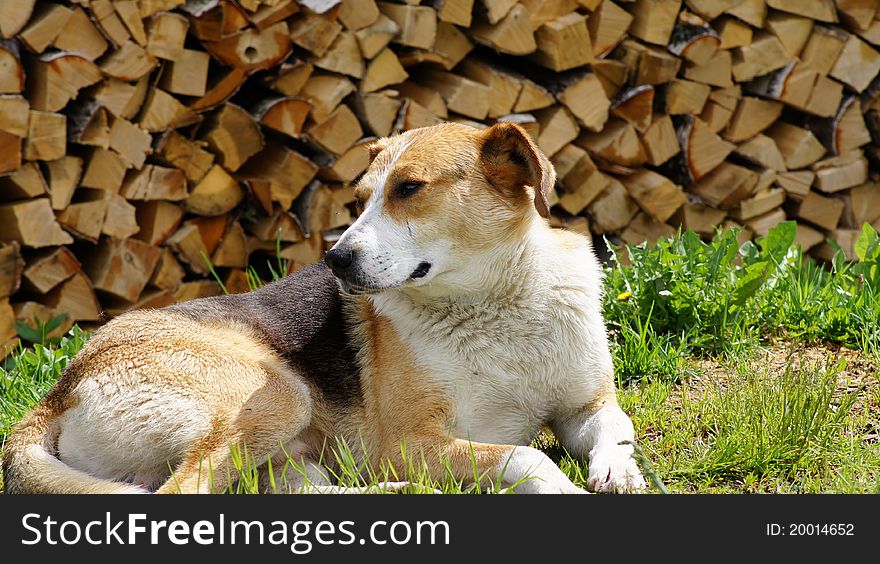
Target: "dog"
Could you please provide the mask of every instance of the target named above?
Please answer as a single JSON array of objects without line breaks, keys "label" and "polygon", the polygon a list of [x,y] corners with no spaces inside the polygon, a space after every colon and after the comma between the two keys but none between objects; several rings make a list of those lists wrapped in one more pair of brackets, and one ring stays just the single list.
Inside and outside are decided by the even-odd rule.
[{"label": "dog", "polygon": [[583,493],[546,454],[528,445],[546,425],[571,455],[588,460],[587,489],[600,492],[640,490],[646,485],[633,456],[634,428],[617,403],[613,366],[601,311],[602,271],[587,237],[550,226],[548,196],[556,181],[553,167],[522,127],[502,122],[483,130],[449,122],[381,139],[371,145],[372,162],[355,187],[359,215],[320,262],[251,293],[213,297],[121,315],[97,330],[43,401],[18,424],[6,443],[3,461],[6,490],[17,493],[163,493],[220,491],[236,478],[229,445],[243,445],[265,474],[295,460],[298,472],[285,478],[293,489],[304,484],[332,487],[330,450],[341,437],[359,460],[405,467],[405,452],[423,461],[433,479],[485,480],[526,493]]}]

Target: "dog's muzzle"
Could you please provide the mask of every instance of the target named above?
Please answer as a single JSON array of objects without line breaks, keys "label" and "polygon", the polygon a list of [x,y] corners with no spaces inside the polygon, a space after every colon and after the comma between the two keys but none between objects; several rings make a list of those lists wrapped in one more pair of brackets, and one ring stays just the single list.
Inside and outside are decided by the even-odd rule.
[{"label": "dog's muzzle", "polygon": [[349,248],[334,248],[326,252],[324,260],[333,273],[339,278],[345,279],[354,263],[355,256],[354,252]]}]

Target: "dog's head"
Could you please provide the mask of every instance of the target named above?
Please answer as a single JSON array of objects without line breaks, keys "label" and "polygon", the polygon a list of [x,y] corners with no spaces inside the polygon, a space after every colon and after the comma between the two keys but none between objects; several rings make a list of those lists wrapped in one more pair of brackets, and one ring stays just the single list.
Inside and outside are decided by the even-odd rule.
[{"label": "dog's head", "polygon": [[539,216],[549,216],[547,197],[556,179],[553,167],[522,128],[510,123],[499,123],[483,131],[453,122],[419,129],[376,141],[371,148],[374,159],[354,190],[361,215],[324,257],[345,291],[352,293],[373,293],[396,288],[422,287],[435,280],[445,286],[465,290],[480,285],[479,262],[500,246],[518,240]]}]

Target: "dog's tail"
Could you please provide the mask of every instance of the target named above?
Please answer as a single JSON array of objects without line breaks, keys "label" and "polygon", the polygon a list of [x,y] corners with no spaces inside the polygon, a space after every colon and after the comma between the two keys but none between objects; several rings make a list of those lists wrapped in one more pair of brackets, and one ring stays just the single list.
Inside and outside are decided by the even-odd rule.
[{"label": "dog's tail", "polygon": [[144,489],[130,484],[97,478],[69,466],[51,454],[52,444],[57,434],[57,413],[44,403],[40,404],[17,425],[9,437],[3,449],[3,472],[4,488],[7,493],[47,494],[52,493],[74,494],[115,493],[146,493]]}]

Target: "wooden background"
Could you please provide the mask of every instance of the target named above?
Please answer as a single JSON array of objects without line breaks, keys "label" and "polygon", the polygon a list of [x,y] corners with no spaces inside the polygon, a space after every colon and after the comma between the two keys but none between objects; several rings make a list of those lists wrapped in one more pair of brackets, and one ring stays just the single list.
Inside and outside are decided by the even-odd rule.
[{"label": "wooden background", "polygon": [[230,292],[247,290],[246,266],[263,272],[280,239],[280,256],[293,269],[317,260],[353,219],[351,182],[367,167],[369,138],[449,120],[483,126],[502,119],[524,125],[558,169],[553,224],[633,243],[655,240],[682,225],[708,237],[720,226],[745,226],[745,236],[761,234],[787,217],[798,220],[800,243],[818,257],[830,257],[829,236],[850,253],[862,222],[880,224],[880,77],[880,3],[876,0],[340,0],[0,0],[0,345],[5,348],[17,342],[14,320],[46,320],[67,312],[58,334],[75,322],[89,327],[132,307],[151,307],[221,292],[203,257],[209,257]]}]

